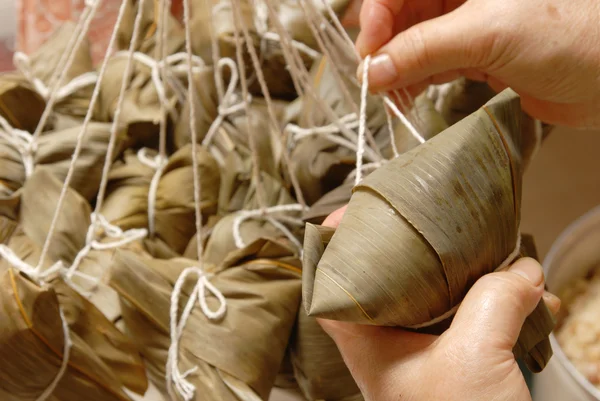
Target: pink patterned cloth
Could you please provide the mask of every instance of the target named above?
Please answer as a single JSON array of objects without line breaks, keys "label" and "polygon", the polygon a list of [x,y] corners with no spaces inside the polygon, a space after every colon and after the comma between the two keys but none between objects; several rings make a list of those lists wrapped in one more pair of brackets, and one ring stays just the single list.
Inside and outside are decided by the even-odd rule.
[{"label": "pink patterned cloth", "polygon": [[[36,50],[41,44],[45,42],[55,29],[65,21],[78,21],[84,6],[84,0],[18,0],[18,23],[17,48],[26,53],[30,53]],[[91,42],[92,56],[95,62],[100,61],[104,55],[117,15],[121,0],[103,0],[92,22],[88,36]]]},{"label": "pink patterned cloth", "polygon": [[[84,7],[84,0],[17,0],[18,8],[19,25],[18,29],[17,46],[19,50],[29,54],[37,49],[52,33],[63,21],[78,21]],[[104,56],[117,15],[122,0],[103,0],[92,22],[88,36],[91,42],[92,56],[95,63],[100,62]],[[176,17],[180,17],[182,13],[182,0],[172,0],[172,12]]]}]

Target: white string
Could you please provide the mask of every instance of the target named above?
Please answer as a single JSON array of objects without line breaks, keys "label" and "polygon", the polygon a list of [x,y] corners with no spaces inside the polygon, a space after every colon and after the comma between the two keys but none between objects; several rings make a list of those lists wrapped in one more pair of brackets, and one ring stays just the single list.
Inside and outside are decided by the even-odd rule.
[{"label": "white string", "polygon": [[365,143],[366,121],[367,117],[366,112],[368,89],[369,85],[368,80],[368,73],[371,61],[371,57],[369,54],[365,59],[362,77],[361,96],[358,137],[356,156],[356,165],[355,186],[359,184],[362,179],[362,173],[363,157],[365,150]]},{"label": "white string", "polygon": [[[226,300],[222,293],[208,280],[208,276],[200,269],[196,267],[188,267],[180,275],[175,284],[171,295],[170,318],[170,329],[171,343],[169,348],[166,369],[166,376],[168,392],[172,399],[177,399],[172,393],[171,382],[173,383],[178,393],[187,401],[193,400],[196,387],[185,378],[197,370],[196,366],[183,373],[180,372],[178,365],[179,343],[185,327],[193,309],[196,298],[202,311],[209,320],[219,320],[224,316],[227,308]],[[196,284],[189,297],[179,321],[178,318],[179,301],[182,293],[183,286],[188,278],[191,274],[195,274],[198,278]],[[206,290],[214,296],[220,304],[216,311],[209,308],[206,300],[207,294]]]},{"label": "white string", "polygon": [[[133,53],[133,57],[136,61],[149,68],[152,82],[156,90],[160,103],[171,113],[177,112],[169,103],[165,86],[164,81],[161,76],[161,70],[167,66],[171,72],[182,73],[187,71],[187,60],[185,60],[185,53],[176,53],[168,56],[163,60],[158,61],[144,53],[137,51]],[[193,63],[192,71],[195,73],[201,72],[206,66],[204,61],[200,56],[193,55],[192,59]],[[129,58],[129,51],[120,51],[115,53],[114,57],[119,58]],[[182,94],[179,98],[184,99],[186,95]],[[172,89],[177,87],[173,84],[171,84]]]},{"label": "white string", "polygon": [[391,114],[388,108],[384,106],[384,109],[386,114],[386,118],[388,130],[389,131],[390,141],[393,153],[393,158],[395,158],[399,157],[399,153],[396,142],[392,118]]},{"label": "white string", "polygon": [[[224,296],[215,286],[211,284],[202,268],[198,267],[189,267],[183,271],[176,281],[171,295],[170,316],[170,329],[171,343],[169,348],[166,369],[166,380],[168,392],[172,399],[176,399],[172,388],[173,384],[176,391],[187,401],[192,401],[196,389],[194,385],[186,380],[187,376],[196,371],[197,366],[181,374],[178,367],[179,342],[188,319],[191,314],[197,297],[202,311],[209,320],[221,319],[226,313],[227,304]],[[197,249],[200,266],[202,266],[202,218],[200,205],[201,193],[201,184],[199,174],[196,148],[197,144],[195,105],[193,96],[195,92],[191,63],[192,51],[191,45],[190,12],[189,0],[184,0],[184,21],[186,40],[186,50],[188,58],[188,93],[190,105],[189,115],[192,146],[192,156],[195,214],[197,234]],[[197,275],[197,281],[178,323],[178,316],[179,300],[183,286],[188,276],[193,273]],[[206,300],[206,289],[220,302],[217,310],[210,309]]]},{"label": "white string", "polygon": [[[320,52],[301,42],[293,39],[291,39],[290,42],[292,46],[312,59],[315,60],[321,57],[321,53]],[[260,37],[264,40],[268,40],[277,42],[281,44],[281,37],[277,33],[273,32],[266,32]]]},{"label": "white string", "polygon": [[425,143],[425,140],[419,133],[413,125],[405,116],[399,109],[395,103],[390,99],[388,95],[382,95],[385,103],[392,111],[401,121],[406,127],[416,140],[417,139],[420,143]]},{"label": "white string", "polygon": [[[291,142],[290,147],[294,147],[296,142],[309,136],[317,135],[322,136],[332,142],[351,150],[351,151],[356,152],[357,148],[356,144],[345,138],[335,135],[340,133],[339,125],[335,123],[322,126],[308,128],[304,128],[294,124],[288,123],[283,131],[292,134],[290,137]],[[347,115],[339,118],[339,122],[349,129],[355,129],[359,127],[359,121],[355,113],[351,113]],[[365,146],[364,158],[371,162],[381,161],[382,159],[379,155],[368,146]]]},{"label": "white string", "polygon": [[[33,85],[35,90],[46,101],[51,97],[51,89],[40,79],[33,74],[29,56],[22,52],[15,52],[13,56],[13,62],[15,66],[26,78]],[[59,88],[56,88],[56,102],[59,102],[81,89],[95,84],[99,75],[95,72],[91,71],[82,74],[74,78],[65,85]]]},{"label": "white string", "polygon": [[223,58],[218,60],[216,67],[217,75],[217,79],[221,82],[223,82],[223,71],[226,66],[229,70],[231,76],[226,90],[222,98],[221,103],[218,108],[218,115],[209,128],[209,129],[202,142],[202,145],[206,147],[209,146],[213,138],[218,131],[219,128],[227,116],[236,113],[245,109],[247,103],[250,103],[252,99],[249,94],[244,102],[244,99],[238,100],[238,96],[235,92],[239,79],[239,72],[236,64],[234,60],[230,58]]},{"label": "white string", "polygon": [[[447,312],[442,315],[431,320],[425,323],[420,324],[411,326],[407,326],[407,328],[412,329],[418,329],[432,326],[445,320],[454,315],[458,310],[461,304],[460,303],[454,307]],[[521,244],[522,238],[520,230],[518,234],[515,248],[505,259],[494,271],[497,272],[506,270],[509,266],[512,261],[520,254]]]},{"label": "white string", "polygon": [[[86,244],[78,253],[64,276],[66,280],[70,282],[73,276],[76,272],[83,259],[88,255],[91,250],[104,250],[115,249],[146,237],[149,232],[145,229],[131,229],[124,231],[120,228],[109,223],[107,219],[102,215],[94,212],[91,216],[91,222],[86,235]],[[105,236],[114,240],[110,242],[99,242],[96,238],[96,234],[95,230],[99,227],[102,229]]]},{"label": "white string", "polygon": [[82,16],[83,20],[82,27],[75,40],[64,66],[59,66],[59,69],[62,68],[52,91],[47,101],[46,106],[35,131],[32,136],[36,139],[40,136],[51,113],[55,103],[57,101],[58,89],[61,87],[64,80],[73,63],[78,49],[85,38],[89,29],[94,16],[100,4],[100,0],[85,0],[86,10]]},{"label": "white string", "polygon": [[89,107],[77,137],[75,147],[72,155],[71,160],[55,210],[55,212],[36,268],[40,269],[51,244],[52,236],[63,206],[75,169],[75,165],[83,146],[83,142],[90,122],[93,116],[97,100],[99,99],[101,85],[106,72],[108,62],[113,51],[121,24],[127,8],[127,2],[123,1],[121,4],[109,43],[98,76],[98,80],[91,97]]},{"label": "white string", "polygon": [[0,131],[0,137],[4,139],[18,151],[21,157],[25,172],[26,179],[33,173],[34,165],[34,156],[37,149],[37,144],[31,134],[25,131],[13,128],[4,117],[0,116],[0,124],[4,131]]},{"label": "white string", "polygon": [[52,276],[56,273],[63,270],[64,266],[61,262],[57,262],[45,271],[41,272],[39,267],[34,267],[25,262],[14,253],[14,251],[4,244],[0,244],[0,256],[18,271],[25,274],[35,281],[41,284],[44,283]]},{"label": "white string", "polygon": [[153,169],[155,172],[150,183],[148,195],[148,232],[152,237],[155,233],[155,217],[157,190],[163,172],[168,162],[168,159],[158,154],[151,158],[147,155],[149,148],[141,148],[137,153],[138,160],[143,164]]},{"label": "white string", "polygon": [[281,205],[255,210],[245,210],[238,212],[233,221],[232,228],[233,235],[236,247],[240,248],[244,248],[246,245],[241,235],[241,224],[248,219],[264,219],[270,222],[274,227],[278,229],[296,246],[302,251],[302,245],[293,234],[293,233],[271,215],[286,212],[297,212],[306,210],[305,207],[300,204],[288,204],[286,205]]},{"label": "white string", "polygon": [[59,312],[61,320],[64,338],[63,355],[62,361],[59,370],[53,380],[43,393],[35,401],[44,401],[50,397],[54,391],[67,370],[70,356],[70,352],[72,347],[72,342],[69,327],[63,312],[62,308],[59,307]]}]

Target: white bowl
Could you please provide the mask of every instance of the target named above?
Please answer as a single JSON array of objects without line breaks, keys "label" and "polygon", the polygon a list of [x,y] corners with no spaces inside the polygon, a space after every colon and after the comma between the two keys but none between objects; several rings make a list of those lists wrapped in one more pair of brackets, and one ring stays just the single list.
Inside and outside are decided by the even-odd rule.
[{"label": "white bowl", "polygon": [[[554,293],[559,293],[561,289],[575,278],[586,275],[591,267],[600,263],[600,205],[571,224],[560,236],[555,242],[543,263],[546,276],[546,282],[549,290]],[[534,401],[600,401],[600,391],[581,374],[577,370],[568,359],[560,347],[554,335],[550,335],[550,340],[554,351],[554,355],[546,369],[534,377],[533,396]],[[600,320],[600,310],[597,316]]]}]

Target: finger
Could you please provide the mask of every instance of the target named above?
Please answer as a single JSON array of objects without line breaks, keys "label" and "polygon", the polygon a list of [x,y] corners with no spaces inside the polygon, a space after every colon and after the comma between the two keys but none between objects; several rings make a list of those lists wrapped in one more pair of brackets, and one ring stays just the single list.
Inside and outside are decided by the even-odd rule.
[{"label": "finger", "polygon": [[400,12],[404,5],[404,0],[364,0],[360,13],[360,21],[361,31],[355,44],[362,58],[376,50],[392,38],[395,18]]},{"label": "finger", "polygon": [[324,221],[322,225],[328,227],[337,228],[337,227],[340,223],[343,216],[347,208],[347,205],[346,205],[330,214]]},{"label": "finger", "polygon": [[341,22],[343,26],[347,28],[351,28],[358,27],[360,23],[360,9],[361,11],[363,0],[352,0],[345,11],[342,17]]},{"label": "finger", "polygon": [[505,350],[512,350],[518,339],[523,323],[536,307],[544,292],[544,279],[542,269],[538,262],[530,258],[525,258],[516,262],[508,271],[489,274],[479,279],[468,293],[458,311],[449,331],[450,335],[457,341],[481,344],[485,342],[485,346]]},{"label": "finger", "polygon": [[436,336],[415,333],[388,327],[367,326],[350,323],[318,319],[324,330],[332,337],[344,359],[353,376],[361,388],[367,386],[371,388],[381,388],[387,373],[393,371],[395,376],[407,380],[411,377],[411,366],[405,362],[415,359],[437,340]]},{"label": "finger", "polygon": [[[494,36],[489,27],[486,31],[484,22],[485,16],[483,12],[474,7],[469,7],[468,3],[451,12],[436,18],[422,22],[397,35],[388,43],[380,49],[372,60],[369,70],[369,84],[371,89],[377,91],[384,91],[412,85],[416,83],[429,80],[434,76],[457,70],[476,68],[480,65],[485,65],[491,54],[490,37]],[[362,75],[362,63],[357,74]]]}]

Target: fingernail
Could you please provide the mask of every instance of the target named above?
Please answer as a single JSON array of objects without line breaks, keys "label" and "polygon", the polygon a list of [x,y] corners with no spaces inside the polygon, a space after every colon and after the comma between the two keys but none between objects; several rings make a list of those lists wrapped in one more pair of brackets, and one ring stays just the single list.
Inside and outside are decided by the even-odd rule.
[{"label": "fingernail", "polygon": [[523,277],[537,287],[543,283],[543,272],[541,266],[536,261],[524,259],[517,262],[508,270]]},{"label": "fingernail", "polygon": [[[380,54],[372,59],[369,68],[369,87],[386,87],[392,85],[398,78],[398,74],[395,66],[391,58],[388,54]],[[362,76],[364,69],[364,61],[358,66],[357,77],[360,83],[362,81]]]},{"label": "fingernail", "polygon": [[561,305],[561,301],[558,297],[551,293],[547,292],[545,292],[543,296],[544,301],[552,313],[553,315],[557,315],[560,310]]}]

